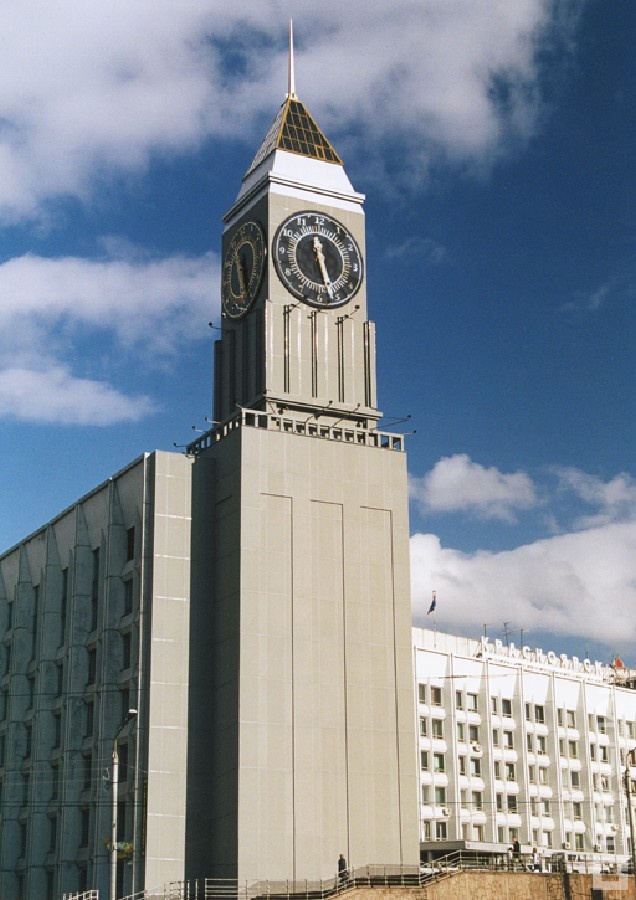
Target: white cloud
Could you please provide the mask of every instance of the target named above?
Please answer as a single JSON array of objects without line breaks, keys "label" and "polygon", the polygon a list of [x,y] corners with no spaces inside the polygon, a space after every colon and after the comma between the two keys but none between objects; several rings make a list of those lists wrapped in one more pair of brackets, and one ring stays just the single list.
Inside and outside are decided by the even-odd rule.
[{"label": "white cloud", "polygon": [[591,475],[573,467],[555,467],[553,471],[557,475],[560,491],[570,491],[587,504],[596,510],[593,514],[580,519],[578,524],[585,527],[612,522],[636,519],[636,481],[630,474],[622,473],[605,482],[597,476]]},{"label": "white cloud", "polygon": [[126,396],[105,383],[75,377],[61,366],[51,366],[40,371],[12,368],[0,372],[0,416],[7,416],[39,424],[48,423],[106,426],[118,422],[138,420],[156,409],[153,403],[147,396]]},{"label": "white cloud", "polygon": [[426,616],[432,589],[437,591],[437,619],[440,629],[476,636],[482,632],[483,623],[511,621],[517,629],[548,631],[567,636],[593,637],[613,647],[632,646],[636,635],[633,612],[636,607],[636,578],[633,571],[636,554],[636,523],[609,525],[571,534],[561,535],[504,552],[478,552],[470,555],[442,547],[436,535],[416,534],[411,539],[411,563],[414,616],[419,625],[431,626]]},{"label": "white cloud", "polygon": [[553,4],[538,0],[493,3],[489,0],[449,0],[445,3],[405,0],[346,5],[330,0],[317,5],[275,0],[239,0],[231,5],[209,0],[91,0],[90,6],[81,0],[52,4],[46,0],[24,0],[3,9],[2,50],[0,57],[0,208],[6,217],[37,216],[45,199],[67,194],[86,198],[109,170],[144,168],[152,152],[180,151],[198,146],[206,136],[250,131],[284,94],[286,63],[285,29],[288,16],[294,14],[297,39],[297,82],[300,95],[329,129],[346,123],[349,134],[356,120],[364,125],[366,154],[372,156],[373,140],[391,140],[404,150],[404,157],[425,171],[432,157],[441,155],[459,162],[486,163],[505,149],[510,140],[527,139],[541,114],[539,51],[550,41],[569,38],[576,17],[557,17],[557,10],[574,9],[578,4]]},{"label": "white cloud", "polygon": [[81,364],[99,368],[100,360],[87,357],[87,337],[98,334],[103,352],[107,338],[115,342],[120,363],[127,359],[131,369],[140,358],[147,367],[173,357],[186,341],[208,338],[207,323],[215,302],[218,310],[218,265],[213,254],[195,258],[175,256],[157,260],[140,258],[97,260],[73,258],[49,259],[28,255],[0,264],[0,413],[28,420],[105,424],[139,418],[154,409],[147,397],[129,396],[107,383],[112,372],[101,377],[77,371]]},{"label": "white cloud", "polygon": [[438,461],[430,472],[421,478],[411,477],[409,483],[411,498],[416,501],[424,512],[471,512],[483,518],[513,521],[516,511],[529,509],[539,504],[534,484],[527,474],[520,472],[506,474],[493,467],[487,468],[472,461],[467,454],[457,454]]}]

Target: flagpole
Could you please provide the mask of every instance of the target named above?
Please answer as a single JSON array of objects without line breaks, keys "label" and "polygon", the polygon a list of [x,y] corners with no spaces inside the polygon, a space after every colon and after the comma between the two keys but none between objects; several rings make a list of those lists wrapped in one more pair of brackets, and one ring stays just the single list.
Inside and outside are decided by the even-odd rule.
[{"label": "flagpole", "polygon": [[433,614],[434,632],[434,647],[436,647],[436,637],[437,633],[436,620],[436,592],[434,589],[432,592],[432,598],[430,606],[427,615]]}]

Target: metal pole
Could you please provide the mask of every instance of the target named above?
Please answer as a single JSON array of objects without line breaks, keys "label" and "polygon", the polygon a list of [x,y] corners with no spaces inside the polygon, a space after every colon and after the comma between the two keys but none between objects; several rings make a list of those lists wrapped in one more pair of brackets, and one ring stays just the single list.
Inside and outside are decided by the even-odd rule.
[{"label": "metal pole", "polygon": [[112,822],[110,852],[110,900],[116,900],[117,888],[117,848],[118,826],[118,779],[119,775],[118,771],[119,765],[117,737],[115,737],[113,746],[112,767]]}]

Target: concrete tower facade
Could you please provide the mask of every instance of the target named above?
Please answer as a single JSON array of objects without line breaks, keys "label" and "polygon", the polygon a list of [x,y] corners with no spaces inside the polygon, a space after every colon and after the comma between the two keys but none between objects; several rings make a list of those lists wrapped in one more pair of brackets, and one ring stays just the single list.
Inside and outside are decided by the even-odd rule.
[{"label": "concrete tower facade", "polygon": [[418,862],[411,644],[406,461],[401,437],[377,431],[374,325],[366,316],[363,197],[354,191],[337,154],[291,90],[243,181],[237,200],[225,218],[222,336],[216,347],[215,416],[221,425],[191,445],[202,513],[193,519],[193,567],[209,566],[206,597],[192,597],[203,656],[192,653],[191,698],[211,710],[201,741],[191,742],[189,809],[198,808],[186,841],[188,871],[193,875],[208,871],[241,879],[322,878],[333,872],[340,851],[353,864]]}]

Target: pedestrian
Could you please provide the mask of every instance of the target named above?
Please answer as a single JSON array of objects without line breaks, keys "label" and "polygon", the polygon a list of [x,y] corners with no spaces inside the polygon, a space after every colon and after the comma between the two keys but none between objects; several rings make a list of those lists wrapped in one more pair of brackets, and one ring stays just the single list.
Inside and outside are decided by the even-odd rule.
[{"label": "pedestrian", "polygon": [[514,837],[512,844],[513,864],[513,869],[516,869],[518,864],[520,863],[520,844],[518,838]]},{"label": "pedestrian", "polygon": [[346,883],[347,877],[347,865],[346,860],[343,854],[341,853],[338,860],[338,877],[339,883],[341,887]]},{"label": "pedestrian", "polygon": [[537,847],[533,847],[532,856],[532,867],[534,872],[541,872],[541,867],[540,856]]}]

